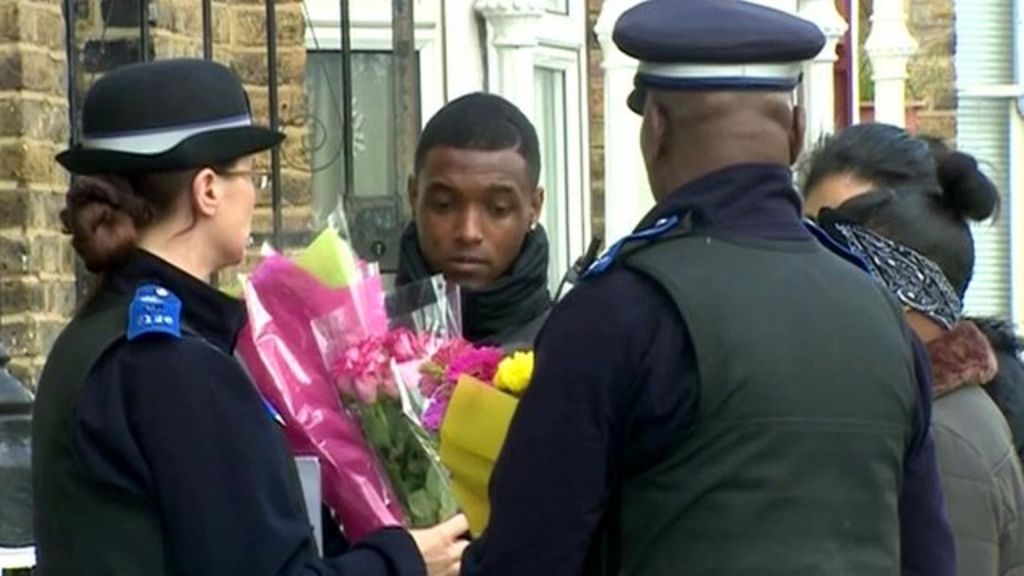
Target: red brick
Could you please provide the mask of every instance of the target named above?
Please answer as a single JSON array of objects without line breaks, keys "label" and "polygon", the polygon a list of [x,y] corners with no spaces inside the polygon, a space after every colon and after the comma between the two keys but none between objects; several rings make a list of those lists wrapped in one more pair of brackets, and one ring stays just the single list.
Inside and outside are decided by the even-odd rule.
[{"label": "red brick", "polygon": [[58,314],[64,316],[70,316],[74,309],[76,301],[76,289],[73,277],[62,279],[51,279],[41,280],[33,276],[23,275],[4,279],[0,286],[0,310],[7,314],[44,312],[50,314]]},{"label": "red brick", "polygon": [[59,9],[55,10],[39,3],[21,2],[8,0],[0,6],[0,39],[27,43],[57,51],[63,51],[65,38],[63,17]]},{"label": "red brick", "polygon": [[66,95],[66,63],[64,55],[32,49],[21,49],[14,46],[0,47],[0,90],[12,89],[32,91],[47,95]]},{"label": "red brick", "polygon": [[18,189],[0,189],[0,228],[6,228],[41,229],[55,231],[60,229],[59,214],[64,205],[64,192]]},{"label": "red brick", "polygon": [[12,356],[34,356],[46,354],[52,346],[53,342],[65,325],[65,321],[32,315],[19,315],[12,322],[9,317],[5,319],[3,327],[3,341],[8,352]]},{"label": "red brick", "polygon": [[62,144],[68,141],[68,112],[66,103],[58,103],[51,100],[43,100],[36,98],[26,98],[18,93],[7,93],[0,96],[0,137],[24,137]]},{"label": "red brick", "polygon": [[307,168],[305,171],[293,170],[287,170],[282,172],[282,193],[284,204],[290,206],[309,206],[312,201],[312,197],[311,176]]},{"label": "red brick", "polygon": [[70,274],[74,269],[74,253],[68,238],[62,234],[52,233],[29,236],[7,232],[0,232],[0,274],[39,273]]},{"label": "red brick", "polygon": [[67,176],[55,161],[54,157],[58,148],[52,144],[36,141],[22,140],[11,143],[0,144],[0,178],[25,183],[30,183],[59,186],[67,182]]},{"label": "red brick", "polygon": [[261,6],[254,7],[234,7],[231,12],[231,43],[241,46],[265,48],[266,44],[266,12]]}]

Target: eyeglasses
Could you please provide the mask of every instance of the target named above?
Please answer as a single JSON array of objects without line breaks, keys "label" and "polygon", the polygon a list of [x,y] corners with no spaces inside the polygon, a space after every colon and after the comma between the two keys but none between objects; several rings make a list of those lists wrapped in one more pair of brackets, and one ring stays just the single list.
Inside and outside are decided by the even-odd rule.
[{"label": "eyeglasses", "polygon": [[214,169],[214,172],[221,176],[230,177],[239,177],[246,176],[250,178],[256,191],[262,191],[267,189],[270,183],[270,174],[265,171],[255,171],[251,170],[247,171],[223,171]]}]

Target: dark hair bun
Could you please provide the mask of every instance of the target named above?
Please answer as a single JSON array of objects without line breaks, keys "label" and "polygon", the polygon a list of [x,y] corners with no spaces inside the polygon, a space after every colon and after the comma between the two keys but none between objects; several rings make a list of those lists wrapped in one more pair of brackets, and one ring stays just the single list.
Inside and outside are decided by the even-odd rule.
[{"label": "dark hair bun", "polygon": [[959,216],[975,221],[982,221],[994,215],[999,205],[999,193],[994,183],[979,169],[977,161],[973,156],[959,152],[953,152],[940,160],[937,167],[938,179],[947,203]]},{"label": "dark hair bun", "polygon": [[66,206],[60,215],[65,232],[72,236],[72,246],[80,256],[88,270],[95,273],[103,272],[125,260],[136,246],[137,236],[137,225],[148,220],[149,215],[146,203],[134,193],[132,185],[123,178],[106,176],[100,177],[83,176],[76,179],[66,195]]}]

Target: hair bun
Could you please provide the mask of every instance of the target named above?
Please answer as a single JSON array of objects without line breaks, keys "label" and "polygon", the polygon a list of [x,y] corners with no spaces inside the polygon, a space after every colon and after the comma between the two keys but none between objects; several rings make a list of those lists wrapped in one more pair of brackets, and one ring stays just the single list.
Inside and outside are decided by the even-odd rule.
[{"label": "hair bun", "polygon": [[953,152],[940,160],[937,167],[938,180],[947,203],[959,216],[975,221],[982,221],[992,216],[998,208],[1000,199],[998,190],[993,182],[979,169],[977,161],[973,156],[959,152]]},{"label": "hair bun", "polygon": [[103,272],[123,261],[136,246],[137,234],[136,222],[145,220],[145,202],[133,193],[131,184],[122,178],[112,177],[85,177],[77,178],[67,193],[66,206],[60,216],[65,232],[71,235],[72,246],[82,259],[87,269],[94,273]]}]

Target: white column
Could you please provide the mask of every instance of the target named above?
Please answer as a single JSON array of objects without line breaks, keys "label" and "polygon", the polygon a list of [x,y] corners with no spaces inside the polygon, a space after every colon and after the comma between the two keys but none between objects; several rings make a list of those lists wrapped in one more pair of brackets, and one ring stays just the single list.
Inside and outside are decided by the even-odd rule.
[{"label": "white column", "polygon": [[604,146],[605,188],[604,197],[605,219],[605,245],[609,246],[621,237],[629,234],[647,211],[654,205],[639,144],[641,117],[628,109],[626,101],[634,86],[633,82],[638,62],[620,51],[612,40],[614,25],[620,15],[642,0],[605,0],[595,28],[602,50],[602,66],[604,73]]},{"label": "white column", "polygon": [[[1010,202],[1009,218],[1011,310],[1011,320],[1019,327],[1024,320],[1024,291],[1018,287],[1024,286],[1024,203]],[[1024,153],[1024,121],[1017,100],[1009,100],[1010,133],[1009,158],[1021,158]],[[1019,162],[1010,161],[1009,166],[1010,172],[1008,196],[1012,198],[1024,189],[1024,169]]]},{"label": "white column", "polygon": [[826,36],[827,41],[823,49],[807,66],[803,86],[805,96],[804,101],[807,117],[807,131],[805,141],[805,148],[810,149],[822,135],[833,133],[835,126],[835,101],[834,78],[835,64],[838,59],[837,48],[848,28],[848,24],[836,9],[834,0],[802,0],[799,11],[800,16],[816,24]]},{"label": "white column", "polygon": [[874,97],[875,121],[901,126],[905,126],[906,118],[905,104],[906,80],[908,76],[907,67],[910,58],[916,51],[918,46],[907,27],[904,0],[887,0],[873,2],[873,13],[871,17],[871,32],[865,44],[865,49],[871,61],[874,81]]},{"label": "white column", "polygon": [[[474,0],[443,0],[443,2],[432,2],[443,9],[444,55],[446,64],[444,72],[447,85],[447,102],[466,94],[486,89],[484,82],[487,77],[486,70],[486,47],[479,40],[486,35],[486,22],[482,21],[474,9]],[[429,121],[429,116],[424,113],[423,122]],[[422,80],[425,84],[429,81],[424,73]]]},{"label": "white column", "polygon": [[487,21],[491,42],[495,49],[497,60],[495,68],[497,74],[496,91],[519,107],[527,117],[533,119],[534,97],[534,54],[538,41],[537,35],[540,21],[545,11],[545,0],[476,0],[474,7]]}]

